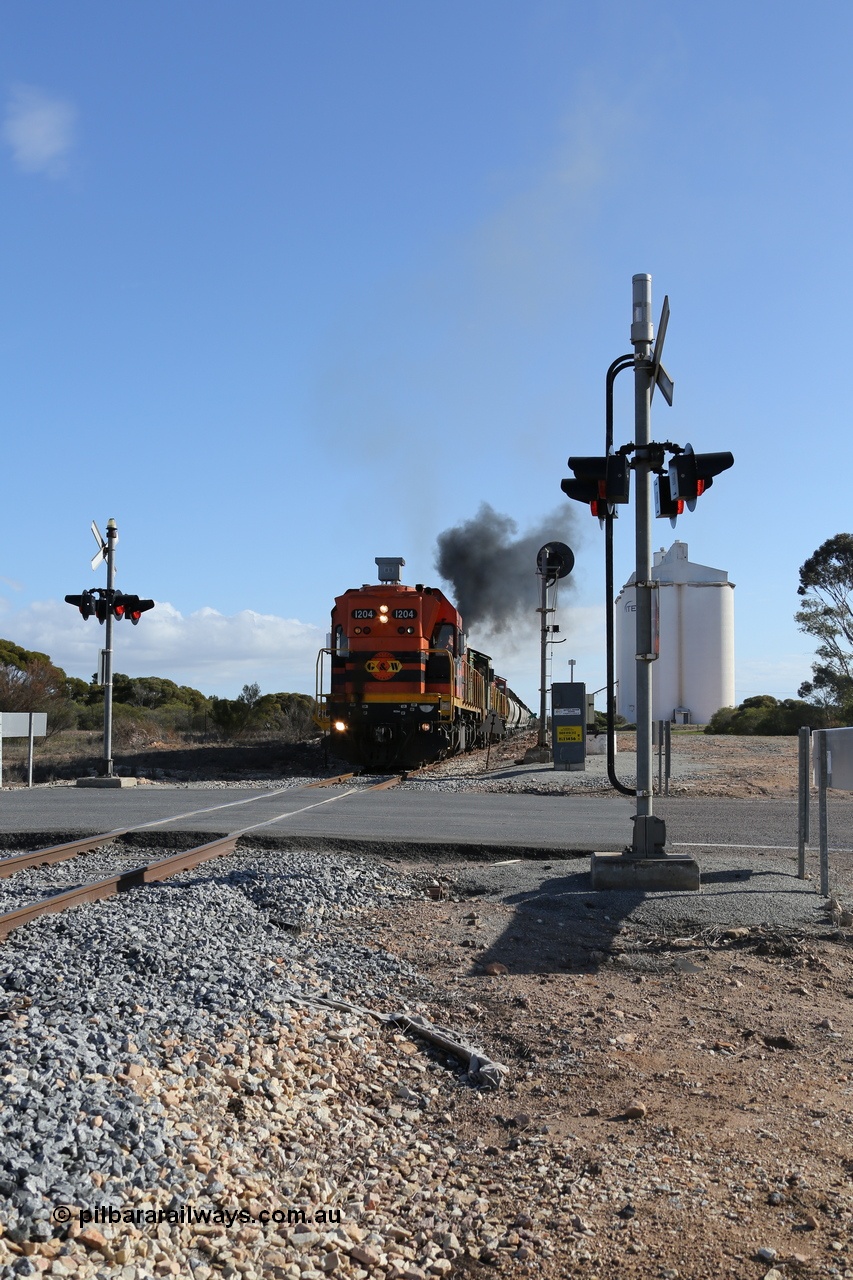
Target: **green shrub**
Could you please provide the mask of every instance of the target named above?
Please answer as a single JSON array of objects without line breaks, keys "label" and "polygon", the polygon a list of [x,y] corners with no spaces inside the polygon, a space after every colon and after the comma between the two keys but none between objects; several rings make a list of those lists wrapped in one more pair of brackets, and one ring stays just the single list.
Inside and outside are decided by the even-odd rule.
[{"label": "green shrub", "polygon": [[790,735],[796,734],[801,726],[820,728],[825,726],[825,714],[823,709],[798,699],[788,699],[780,701],[770,695],[758,695],[744,700],[738,707],[723,707],[714,714],[704,730],[706,734],[756,735],[767,736]]}]

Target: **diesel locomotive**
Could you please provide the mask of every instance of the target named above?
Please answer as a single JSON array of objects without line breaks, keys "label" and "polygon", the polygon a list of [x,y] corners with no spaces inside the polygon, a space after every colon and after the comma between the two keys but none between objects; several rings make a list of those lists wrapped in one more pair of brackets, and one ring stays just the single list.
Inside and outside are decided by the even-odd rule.
[{"label": "diesel locomotive", "polygon": [[530,723],[531,712],[494,672],[488,656],[467,646],[460,614],[439,588],[401,584],[402,558],[377,558],[379,583],[350,589],[335,599],[328,646],[318,653],[316,676],[317,724],[330,736],[333,753],[348,761],[373,770],[409,769],[504,737]]}]

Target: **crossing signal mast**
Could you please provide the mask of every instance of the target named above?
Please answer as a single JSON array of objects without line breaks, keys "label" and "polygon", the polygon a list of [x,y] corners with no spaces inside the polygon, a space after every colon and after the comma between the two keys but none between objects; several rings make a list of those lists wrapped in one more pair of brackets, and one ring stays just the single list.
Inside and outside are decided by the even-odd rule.
[{"label": "crossing signal mast", "polygon": [[[731,452],[696,453],[691,444],[657,443],[651,439],[651,403],[656,387],[671,407],[674,385],[661,362],[670,309],[665,297],[655,346],[651,316],[651,275],[634,275],[630,339],[635,352],[618,357],[607,371],[605,453],[596,457],[569,457],[568,464],[575,476],[561,481],[562,491],[570,498],[587,504],[605,530],[606,566],[608,738],[607,766],[610,783],[623,794],[636,796],[637,803],[632,844],[621,855],[595,854],[592,867],[593,885],[598,888],[699,889],[699,871],[694,859],[667,856],[665,823],[652,812],[652,664],[657,656],[654,634],[652,555],[651,497],[653,489],[655,517],[669,518],[673,526],[686,507],[693,511],[699,498],[710,488],[715,477],[735,463]],[[631,471],[635,472],[637,727],[637,788],[624,786],[615,774],[613,578],[613,522],[619,507],[630,501]],[[617,449],[613,445],[613,387],[617,374],[633,367],[635,379],[635,439]]]},{"label": "crossing signal mast", "polygon": [[155,601],[116,591],[114,586],[115,572],[114,550],[118,540],[116,521],[111,518],[107,523],[107,539],[103,538],[96,523],[92,522],[91,529],[99,548],[91,562],[92,569],[96,570],[102,562],[107,564],[107,587],[84,590],[80,595],[65,595],[65,601],[77,607],[84,621],[93,616],[106,627],[105,645],[102,650],[99,677],[104,689],[104,772],[106,777],[113,777],[112,739],[113,672],[112,667],[112,623],[128,617],[133,625],[137,625],[143,612],[155,608]]}]

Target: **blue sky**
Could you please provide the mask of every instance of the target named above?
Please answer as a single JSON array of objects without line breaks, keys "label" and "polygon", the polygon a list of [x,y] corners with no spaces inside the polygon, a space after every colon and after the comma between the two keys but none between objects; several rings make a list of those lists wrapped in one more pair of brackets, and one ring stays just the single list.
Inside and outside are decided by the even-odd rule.
[{"label": "blue sky", "polygon": [[[90,677],[102,635],[62,599],[104,579],[90,570],[90,520],[119,522],[118,586],[158,600],[137,628],[117,627],[117,670],[161,675],[229,696],[256,678],[264,690],[309,690],[334,595],[373,578],[375,555],[404,555],[407,580],[433,582],[437,534],[474,516],[484,500],[526,532],[568,505],[559,488],[568,455],[603,452],[603,377],[610,360],[629,349],[631,275],[651,272],[656,316],[666,292],[673,307],[664,360],[677,386],[672,410],[655,397],[654,436],[733,452],[737,463],[677,526],[656,522],[655,546],[686,540],[693,560],[727,569],[736,589],[737,695],[793,696],[810,671],[813,646],[795,627],[797,568],[827,537],[851,529],[851,438],[847,363],[853,296],[850,242],[853,9],[843,0],[805,7],[784,2],[636,5],[464,0],[451,4],[182,0],[60,6],[40,0],[9,0],[0,50],[0,393],[4,447],[0,635],[49,653],[72,674]],[[604,684],[603,534],[579,505],[570,537],[577,565],[559,600],[565,654],[591,689]],[[538,657],[532,631],[479,638],[524,697],[537,701]],[[617,406],[616,443],[633,438],[630,378],[624,374]],[[633,569],[632,520],[617,528],[617,582]]]}]

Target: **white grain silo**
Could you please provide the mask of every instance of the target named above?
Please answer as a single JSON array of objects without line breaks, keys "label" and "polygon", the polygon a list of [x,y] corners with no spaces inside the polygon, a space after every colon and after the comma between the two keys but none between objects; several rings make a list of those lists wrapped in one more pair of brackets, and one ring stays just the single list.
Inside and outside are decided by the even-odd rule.
[{"label": "white grain silo", "polygon": [[[677,540],[668,551],[655,552],[652,576],[658,586],[660,653],[652,668],[652,718],[705,724],[720,707],[734,705],[734,587],[725,571],[689,562],[687,544]],[[617,686],[617,711],[630,722],[636,721],[636,595],[633,574],[615,601],[615,647]]]}]

